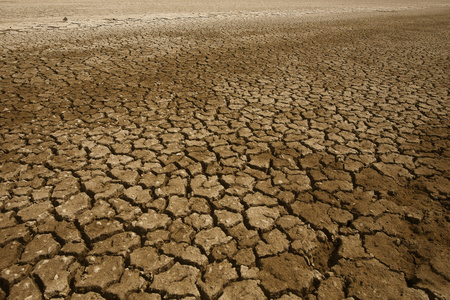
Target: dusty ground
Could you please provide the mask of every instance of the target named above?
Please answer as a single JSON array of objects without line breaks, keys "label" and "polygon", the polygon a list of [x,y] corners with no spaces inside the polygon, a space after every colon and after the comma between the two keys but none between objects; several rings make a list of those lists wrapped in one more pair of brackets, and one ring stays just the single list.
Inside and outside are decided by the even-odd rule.
[{"label": "dusty ground", "polygon": [[75,23],[57,21],[54,28],[43,20],[27,24],[9,20],[0,38],[0,299],[345,299],[450,299],[449,221],[450,169],[449,112],[449,10],[402,10],[366,6],[360,14],[303,16],[304,11],[219,13],[210,11],[206,14],[134,19],[122,18]]},{"label": "dusty ground", "polygon": [[[156,21],[175,19],[188,19],[192,23],[192,18],[206,18],[229,17],[251,18],[269,15],[293,15],[308,18],[339,13],[368,13],[388,11],[392,12],[431,8],[439,9],[449,7],[449,0],[379,0],[375,1],[369,0],[256,0],[249,1],[233,0],[220,1],[202,0],[167,0],[163,1],[155,0],[74,0],[70,1],[58,0],[0,0],[0,30],[22,30],[31,28],[52,30],[56,28],[78,28],[107,26],[116,28],[118,24],[135,25],[142,26],[142,22],[150,23],[153,27]],[[62,22],[64,18],[68,18],[66,22]]]}]

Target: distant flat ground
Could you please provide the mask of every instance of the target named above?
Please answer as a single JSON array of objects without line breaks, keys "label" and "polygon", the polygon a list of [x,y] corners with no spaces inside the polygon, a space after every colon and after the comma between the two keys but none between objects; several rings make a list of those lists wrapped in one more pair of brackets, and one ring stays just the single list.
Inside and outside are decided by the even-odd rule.
[{"label": "distant flat ground", "polygon": [[226,1],[199,0],[193,1],[185,0],[181,1],[175,0],[158,1],[154,0],[132,0],[122,1],[114,0],[110,1],[102,0],[78,0],[74,1],[58,0],[0,0],[0,29],[15,28],[26,25],[38,25],[44,23],[61,21],[65,17],[72,21],[86,21],[93,22],[103,20],[107,18],[116,18],[120,19],[129,17],[140,18],[151,18],[169,14],[186,14],[232,12],[241,13],[276,12],[302,12],[310,14],[317,14],[335,12],[364,12],[392,10],[402,10],[446,7],[450,6],[450,0],[405,0],[401,1],[379,0],[375,1],[347,0],[271,0],[265,1],[261,0],[247,1],[236,0]]}]

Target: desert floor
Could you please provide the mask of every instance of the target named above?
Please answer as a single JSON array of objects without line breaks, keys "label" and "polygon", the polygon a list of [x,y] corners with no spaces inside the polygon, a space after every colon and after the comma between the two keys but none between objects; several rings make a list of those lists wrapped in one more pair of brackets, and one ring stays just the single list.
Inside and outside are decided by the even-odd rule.
[{"label": "desert floor", "polygon": [[219,5],[208,2],[139,2],[37,1],[31,6],[22,1],[0,1],[0,299],[450,299],[450,251],[449,200],[450,192],[449,87],[450,5],[445,1],[399,1],[395,4],[354,1],[303,2],[281,1],[230,2]]}]

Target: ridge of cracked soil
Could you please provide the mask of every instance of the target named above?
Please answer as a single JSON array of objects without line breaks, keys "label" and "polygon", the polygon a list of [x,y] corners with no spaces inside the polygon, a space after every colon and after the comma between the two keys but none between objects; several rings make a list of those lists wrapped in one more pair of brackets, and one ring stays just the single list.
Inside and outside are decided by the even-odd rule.
[{"label": "ridge of cracked soil", "polygon": [[282,21],[186,26],[171,26],[159,31],[146,27],[99,33],[68,30],[38,41],[22,32],[13,44],[1,43],[0,74],[0,299],[440,299],[450,299],[449,220],[450,170],[448,78],[449,22],[447,10],[437,14],[395,15],[382,14],[371,18],[314,22]]}]

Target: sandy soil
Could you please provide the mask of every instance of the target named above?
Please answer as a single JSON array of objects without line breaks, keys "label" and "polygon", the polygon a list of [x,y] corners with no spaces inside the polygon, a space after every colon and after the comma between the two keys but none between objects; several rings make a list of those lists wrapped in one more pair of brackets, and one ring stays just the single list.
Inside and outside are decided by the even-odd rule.
[{"label": "sandy soil", "polygon": [[187,4],[126,4],[44,2],[29,8],[22,2],[2,0],[0,42],[0,299],[277,299],[282,300],[305,299],[450,299],[450,199],[449,12],[446,2],[402,1],[395,4],[366,2],[301,2],[238,3],[216,6],[194,2]]},{"label": "sandy soil", "polygon": [[[200,16],[205,17],[239,15],[251,13],[255,16],[269,14],[320,15],[334,13],[346,13],[407,10],[415,9],[448,7],[450,2],[443,0],[432,0],[416,1],[412,0],[394,1],[383,0],[379,1],[331,0],[309,1],[285,0],[255,1],[210,1],[206,0],[196,1],[179,1],[175,0],[163,1],[99,1],[66,1],[58,0],[48,1],[40,0],[36,1],[16,0],[12,1],[0,0],[0,29],[20,29],[32,27],[43,27],[50,26],[65,27],[71,25],[71,27],[82,26],[96,26],[100,24],[105,24],[105,19],[125,20],[131,18],[139,20],[152,20],[164,18],[196,17]],[[64,17],[68,18],[67,24],[60,24]]]}]

